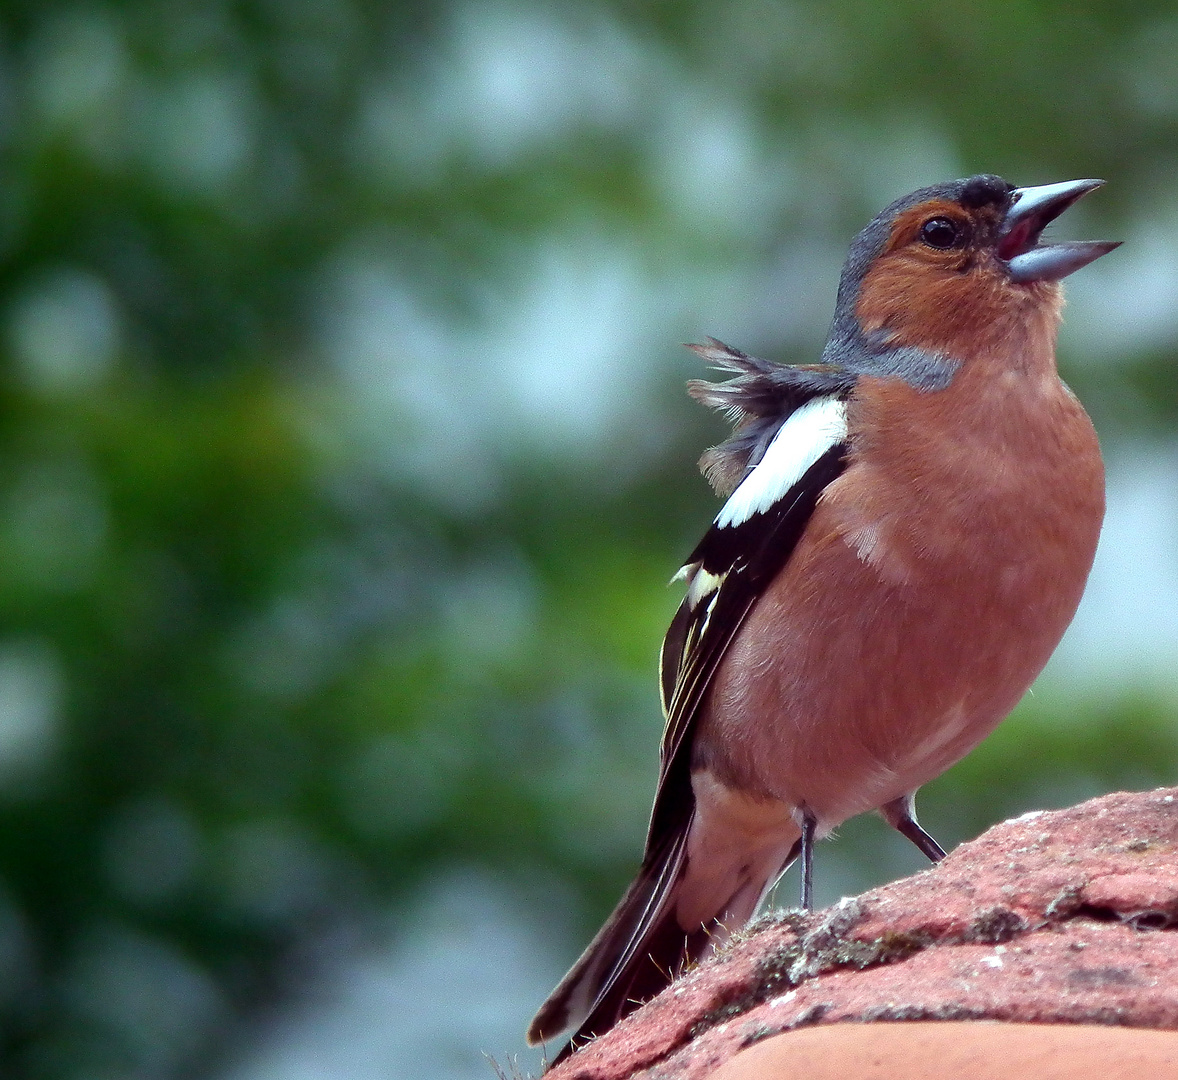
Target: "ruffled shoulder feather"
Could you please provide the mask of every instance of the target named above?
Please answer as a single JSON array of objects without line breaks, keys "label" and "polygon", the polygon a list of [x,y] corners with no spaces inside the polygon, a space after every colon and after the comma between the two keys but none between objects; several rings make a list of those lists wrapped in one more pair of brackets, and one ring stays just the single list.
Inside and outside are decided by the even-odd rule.
[{"label": "ruffled shoulder feather", "polygon": [[721,382],[689,380],[688,393],[699,402],[722,412],[733,422],[733,434],[722,443],[705,451],[699,462],[701,471],[719,495],[725,497],[731,493],[750,469],[757,464],[780,427],[791,414],[808,401],[821,396],[847,397],[855,384],[856,376],[835,365],[786,365],[751,356],[712,338],[706,338],[705,343],[686,346],[717,370],[734,373],[734,377]]}]

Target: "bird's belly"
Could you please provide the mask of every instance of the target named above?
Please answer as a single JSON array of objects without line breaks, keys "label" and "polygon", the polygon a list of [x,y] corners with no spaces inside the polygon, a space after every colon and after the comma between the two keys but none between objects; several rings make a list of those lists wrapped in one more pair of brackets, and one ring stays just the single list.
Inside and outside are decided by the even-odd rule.
[{"label": "bird's belly", "polygon": [[[822,506],[812,521],[817,539],[796,555],[754,608],[721,664],[702,710],[694,748],[695,764],[708,767],[728,784],[809,808],[825,831],[852,816],[915,790],[965,755],[1009,713],[1046,662],[1073,615],[1091,562],[1091,551],[1070,560],[1047,548],[1038,555],[993,556],[984,574],[968,559],[903,558],[902,573],[889,572],[888,564],[865,558],[862,544],[833,526]],[[1094,547],[1096,535],[1061,539],[1065,546]]]}]

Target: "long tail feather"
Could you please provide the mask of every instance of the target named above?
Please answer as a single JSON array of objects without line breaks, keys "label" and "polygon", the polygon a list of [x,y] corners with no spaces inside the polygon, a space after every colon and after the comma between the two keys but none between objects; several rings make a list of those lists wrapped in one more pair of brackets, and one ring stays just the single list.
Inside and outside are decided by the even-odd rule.
[{"label": "long tail feather", "polygon": [[583,1042],[594,1033],[605,1030],[648,997],[669,983],[691,957],[687,934],[678,926],[671,902],[685,862],[686,829],[662,849],[648,857],[638,875],[600,931],[536,1015],[526,1034],[532,1044],[554,1038],[575,1026],[574,1043]]},{"label": "long tail feather", "polygon": [[673,982],[686,968],[700,960],[751,917],[776,877],[798,856],[799,842],[749,873],[750,866],[731,880],[733,890],[714,917],[687,932],[679,923],[677,899],[681,888],[693,888],[687,872],[686,845],[688,830],[683,830],[664,850],[647,859],[637,877],[591,944],[539,1011],[528,1030],[528,1039],[532,1044],[551,1039],[574,1027],[574,1034],[553,1061],[555,1065],[594,1036],[601,1034]]}]

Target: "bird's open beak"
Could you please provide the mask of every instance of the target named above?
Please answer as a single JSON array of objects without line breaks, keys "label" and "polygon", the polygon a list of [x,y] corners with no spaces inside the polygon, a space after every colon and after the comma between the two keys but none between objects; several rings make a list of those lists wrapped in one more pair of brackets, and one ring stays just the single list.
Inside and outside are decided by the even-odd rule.
[{"label": "bird's open beak", "polygon": [[1047,185],[1016,189],[1012,194],[1013,202],[1005,217],[997,247],[997,255],[1006,262],[1012,280],[1019,283],[1059,280],[1119,246],[1120,242],[1067,242],[1039,245],[1040,235],[1046,226],[1087,193],[1103,185],[1104,180],[1082,179]]}]

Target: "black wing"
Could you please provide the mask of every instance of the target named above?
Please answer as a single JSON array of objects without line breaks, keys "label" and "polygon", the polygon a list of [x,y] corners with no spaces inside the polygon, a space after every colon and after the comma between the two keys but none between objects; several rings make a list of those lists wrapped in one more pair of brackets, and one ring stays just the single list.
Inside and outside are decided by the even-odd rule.
[{"label": "black wing", "polygon": [[555,1059],[555,1064],[663,988],[687,963],[699,959],[710,945],[711,929],[705,926],[687,932],[679,925],[670,902],[686,860],[686,845],[694,809],[690,775],[692,729],[707,687],[729,644],[767,585],[783,567],[798,543],[822,491],[843,470],[846,447],[841,442],[829,448],[777,502],[738,526],[713,526],[691,555],[689,593],[674,618],[664,642],[661,660],[662,687],[667,720],[662,746],[660,777],[641,870],[611,917],[534,1019],[528,1038],[537,1042],[575,1022],[579,1029]]},{"label": "black wing", "polygon": [[721,659],[764,589],[784,567],[802,535],[823,490],[840,475],[845,466],[847,445],[841,442],[828,449],[772,507],[737,526],[712,526],[688,559],[689,595],[679,607],[664,642],[661,657],[661,679],[666,725],[662,743],[660,776],[647,842],[648,852],[663,845],[668,832],[678,831],[691,808],[690,767],[691,733],[701,704]]}]

